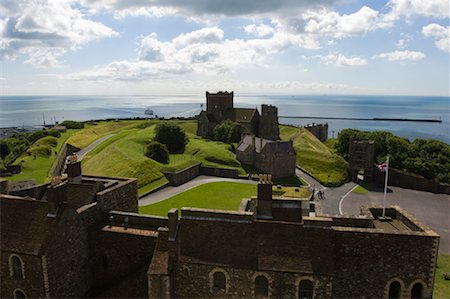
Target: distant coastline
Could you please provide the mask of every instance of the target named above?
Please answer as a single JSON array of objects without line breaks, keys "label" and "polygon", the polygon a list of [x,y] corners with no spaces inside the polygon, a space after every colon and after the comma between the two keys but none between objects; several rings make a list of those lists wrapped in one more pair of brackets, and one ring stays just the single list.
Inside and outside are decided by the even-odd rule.
[{"label": "distant coastline", "polygon": [[[450,143],[450,97],[424,96],[391,96],[307,95],[288,95],[284,96],[274,95],[242,95],[235,93],[235,107],[252,107],[259,106],[263,103],[273,104],[279,108],[280,123],[302,126],[312,122],[319,123],[329,122],[329,137],[337,136],[338,131],[347,128],[352,128],[371,131],[378,130],[388,131],[411,140],[416,138],[435,139]],[[175,117],[191,117],[198,114],[202,109],[201,105],[204,101],[204,94],[196,96],[187,95],[173,96],[12,96],[0,96],[0,127],[14,127],[43,125],[44,121],[48,124],[70,120],[86,121],[96,119],[145,117],[145,110],[149,107],[153,110],[155,115],[166,118]],[[410,123],[404,119],[434,120]],[[303,119],[293,118],[301,115]]]}]

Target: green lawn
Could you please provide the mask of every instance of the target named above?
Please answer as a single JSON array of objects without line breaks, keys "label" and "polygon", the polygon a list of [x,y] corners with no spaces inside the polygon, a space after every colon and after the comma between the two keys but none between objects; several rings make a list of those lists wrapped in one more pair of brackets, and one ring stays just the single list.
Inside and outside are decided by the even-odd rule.
[{"label": "green lawn", "polygon": [[[57,144],[56,147],[51,147],[51,152],[50,156],[46,156],[36,155],[35,159],[33,155],[28,155],[25,151],[13,164],[17,165],[23,161],[22,166],[22,173],[8,177],[8,181],[16,181],[34,179],[37,184],[39,184],[49,180],[48,174],[56,158],[55,152],[59,153],[62,146],[68,138],[76,132],[76,130],[68,130],[62,134],[57,140]],[[35,148],[36,144],[40,144],[42,146],[47,146],[52,143],[52,138],[47,137],[43,137],[37,141],[29,148],[31,149]]]},{"label": "green lawn", "polygon": [[450,272],[450,255],[440,255],[439,254],[437,263],[438,265],[436,272],[434,288],[433,297],[434,298],[442,299],[450,297],[450,280],[445,280],[443,276],[444,271],[445,272]]},{"label": "green lawn", "polygon": [[252,185],[232,182],[219,182],[215,183],[208,183],[191,189],[160,202],[139,208],[139,212],[143,214],[166,216],[169,209],[174,208],[190,207],[226,210],[238,210],[240,203],[243,198],[249,198],[256,195],[256,185]]},{"label": "green lawn", "polygon": [[330,148],[313,136],[310,132],[303,128],[291,126],[281,125],[280,128],[280,135],[282,140],[288,140],[293,139],[294,147],[297,153],[297,164],[313,175],[319,182],[325,185],[341,185],[348,179],[348,163],[341,157],[331,151]]},{"label": "green lawn", "polygon": [[363,194],[368,194],[369,191],[362,185],[358,185],[353,191],[354,193]]}]

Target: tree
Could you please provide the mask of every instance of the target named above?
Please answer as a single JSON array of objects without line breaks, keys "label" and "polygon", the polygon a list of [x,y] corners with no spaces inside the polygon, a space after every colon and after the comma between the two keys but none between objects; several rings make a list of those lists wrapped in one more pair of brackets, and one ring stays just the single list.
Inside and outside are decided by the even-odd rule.
[{"label": "tree", "polygon": [[5,142],[0,142],[0,155],[1,159],[4,159],[10,152],[10,150],[8,144]]},{"label": "tree", "polygon": [[166,146],[166,145],[156,141],[152,141],[152,142],[148,144],[145,155],[149,158],[159,162],[162,163],[167,164],[169,161],[169,152]]},{"label": "tree", "polygon": [[249,133],[248,129],[237,123],[229,120],[225,120],[215,127],[213,131],[213,139],[217,141],[221,141],[225,143],[228,143],[239,142],[243,133]]},{"label": "tree", "polygon": [[165,122],[161,122],[156,126],[155,131],[155,136],[154,140],[166,145],[169,152],[172,153],[180,153],[184,152],[185,146],[188,141],[185,131],[178,125],[174,123]]}]

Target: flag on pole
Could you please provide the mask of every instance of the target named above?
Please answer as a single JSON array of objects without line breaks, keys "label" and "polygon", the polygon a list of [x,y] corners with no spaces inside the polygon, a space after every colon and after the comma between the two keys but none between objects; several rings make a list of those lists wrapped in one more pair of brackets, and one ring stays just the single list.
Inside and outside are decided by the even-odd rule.
[{"label": "flag on pole", "polygon": [[384,162],[384,163],[377,165],[378,169],[382,172],[386,171],[387,166],[388,166],[387,162]]},{"label": "flag on pole", "polygon": [[385,218],[385,214],[386,198],[387,189],[388,181],[389,160],[389,155],[388,157],[387,155],[386,162],[380,165],[378,165],[378,168],[383,172],[385,172],[385,181],[384,190],[383,201],[383,205],[382,218]]}]

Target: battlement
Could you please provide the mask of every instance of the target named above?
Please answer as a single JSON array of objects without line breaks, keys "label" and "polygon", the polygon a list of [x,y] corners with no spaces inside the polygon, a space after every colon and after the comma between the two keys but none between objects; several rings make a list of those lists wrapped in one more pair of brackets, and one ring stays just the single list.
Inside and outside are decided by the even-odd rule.
[{"label": "battlement", "polygon": [[303,127],[308,130],[310,132],[318,139],[323,142],[327,140],[328,138],[328,123],[323,124],[319,124],[313,123],[312,124],[308,124]]},{"label": "battlement", "polygon": [[215,221],[224,222],[247,223],[253,223],[254,213],[252,212],[240,211],[218,210],[207,209],[195,208],[181,208],[181,220],[194,220]]}]

